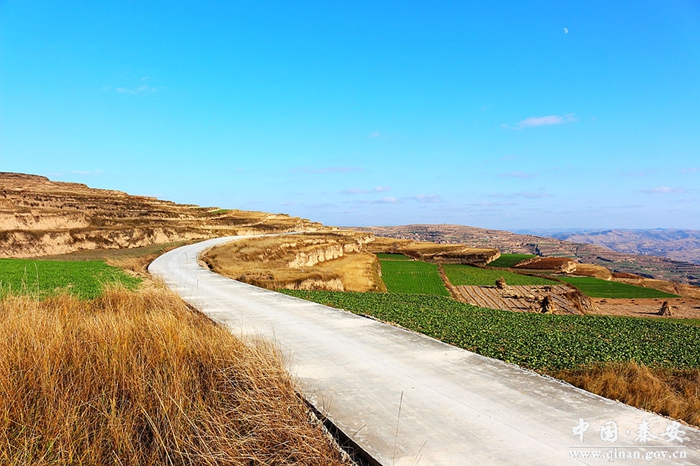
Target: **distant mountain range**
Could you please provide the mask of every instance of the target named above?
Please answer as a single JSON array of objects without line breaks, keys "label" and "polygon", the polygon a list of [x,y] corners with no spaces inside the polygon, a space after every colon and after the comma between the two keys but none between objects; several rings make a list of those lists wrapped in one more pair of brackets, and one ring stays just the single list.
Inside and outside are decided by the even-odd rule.
[{"label": "distant mountain range", "polygon": [[566,241],[603,246],[620,253],[648,255],[666,257],[675,260],[700,264],[700,230],[658,229],[610,229],[608,230],[554,231],[550,230],[518,231],[517,233],[533,234],[541,236],[545,236]]}]

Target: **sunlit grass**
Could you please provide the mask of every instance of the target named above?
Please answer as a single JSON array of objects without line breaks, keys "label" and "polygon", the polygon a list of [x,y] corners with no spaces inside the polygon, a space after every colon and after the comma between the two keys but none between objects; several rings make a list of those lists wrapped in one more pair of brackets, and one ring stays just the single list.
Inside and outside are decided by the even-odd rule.
[{"label": "sunlit grass", "polygon": [[109,290],[100,298],[88,302],[64,294],[40,301],[28,296],[9,296],[0,301],[0,464],[65,465],[161,465],[340,464],[339,456],[310,416],[293,383],[278,352],[268,342],[242,341],[198,313],[189,310],[179,298],[165,291],[152,289],[136,292]]}]

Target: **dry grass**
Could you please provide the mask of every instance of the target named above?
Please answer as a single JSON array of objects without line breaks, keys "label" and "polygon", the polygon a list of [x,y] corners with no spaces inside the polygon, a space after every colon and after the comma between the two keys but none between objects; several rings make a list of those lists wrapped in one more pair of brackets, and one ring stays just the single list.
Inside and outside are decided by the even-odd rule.
[{"label": "dry grass", "polygon": [[687,370],[669,369],[656,369],[630,362],[628,363],[611,363],[584,369],[562,371],[552,374],[554,376],[586,390],[608,398],[617,400],[633,406],[684,421],[690,424],[700,427],[700,369]]},{"label": "dry grass", "polygon": [[613,276],[613,275],[608,268],[599,265],[593,264],[587,264],[577,263],[576,268],[573,274],[579,276],[584,276],[598,278],[606,280],[610,280]]},{"label": "dry grass", "polygon": [[8,297],[0,302],[0,464],[150,465],[279,464],[343,464],[301,401],[278,353],[266,342],[243,342],[200,314],[190,311],[175,295],[153,288],[136,293],[113,289],[94,301],[80,301],[64,295],[41,302],[25,297]]},{"label": "dry grass", "polygon": [[385,287],[379,275],[379,263],[375,256],[364,251],[366,243],[373,239],[370,235],[345,231],[328,231],[285,236],[260,237],[231,242],[212,249],[204,255],[204,260],[213,271],[237,280],[269,289],[305,289],[366,292],[371,291],[385,291]]}]

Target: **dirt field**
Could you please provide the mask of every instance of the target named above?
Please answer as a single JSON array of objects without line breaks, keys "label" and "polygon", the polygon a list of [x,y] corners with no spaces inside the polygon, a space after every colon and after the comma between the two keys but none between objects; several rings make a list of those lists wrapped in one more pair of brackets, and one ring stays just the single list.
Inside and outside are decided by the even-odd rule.
[{"label": "dirt field", "polygon": [[[663,319],[667,317],[657,316],[657,314],[665,300],[661,298],[647,299],[606,299],[594,298],[593,301],[597,310],[589,313],[604,315],[610,315],[640,317],[654,317]],[[673,318],[692,319],[700,319],[700,300],[689,298],[678,298],[674,299],[667,299],[671,308]]]},{"label": "dirt field", "polygon": [[555,308],[555,313],[566,314],[582,314],[567,296],[571,293],[571,289],[562,285],[557,286],[509,286],[505,289],[500,289],[494,286],[458,286],[454,287],[460,301],[486,308],[508,310],[518,312],[539,312],[539,303],[548,294],[554,302]]}]

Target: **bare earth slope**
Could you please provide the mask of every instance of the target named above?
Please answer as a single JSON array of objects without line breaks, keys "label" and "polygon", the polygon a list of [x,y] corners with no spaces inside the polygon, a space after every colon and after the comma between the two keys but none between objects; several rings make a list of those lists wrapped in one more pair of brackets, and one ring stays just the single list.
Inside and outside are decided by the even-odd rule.
[{"label": "bare earth slope", "polygon": [[654,256],[617,252],[603,246],[573,242],[526,234],[517,234],[506,231],[486,229],[459,225],[405,225],[401,226],[367,227],[353,227],[354,230],[369,232],[378,236],[444,243],[460,243],[473,247],[492,247],[500,249],[502,253],[528,253],[541,255],[547,257],[572,257],[584,263],[602,265],[616,272],[630,273],[658,279],[669,280],[687,284],[700,285],[700,265]]},{"label": "bare earth slope", "polygon": [[279,214],[218,209],[179,204],[150,197],[134,196],[118,191],[88,188],[85,184],[56,182],[41,176],[0,172],[0,257],[27,257],[69,253],[80,250],[130,248],[181,241],[205,239],[225,235],[238,235],[293,231],[314,231],[321,225],[304,219]]}]

